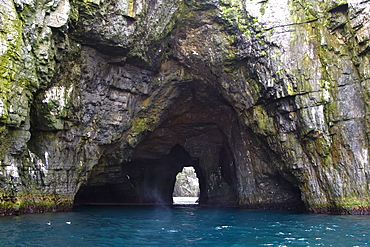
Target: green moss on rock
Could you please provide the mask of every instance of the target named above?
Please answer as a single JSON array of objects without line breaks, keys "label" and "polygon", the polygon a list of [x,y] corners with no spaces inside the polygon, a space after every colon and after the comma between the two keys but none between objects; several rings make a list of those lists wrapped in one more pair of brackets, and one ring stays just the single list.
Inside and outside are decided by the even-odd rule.
[{"label": "green moss on rock", "polygon": [[2,102],[3,114],[0,113],[0,122],[6,122],[9,118],[9,99],[11,96],[15,81],[14,81],[17,74],[18,66],[17,68],[20,58],[20,48],[22,36],[22,21],[19,19],[14,7],[11,9],[5,9],[3,5],[0,5],[0,9],[2,13],[7,13],[7,15],[3,15],[1,22],[0,41],[1,46],[0,61],[0,101]]},{"label": "green moss on rock", "polygon": [[18,198],[17,201],[12,201],[0,202],[0,215],[4,216],[5,215],[15,215],[29,213],[39,213],[63,211],[68,211],[72,210],[73,202],[73,198],[67,197],[63,197],[52,195],[48,196],[44,195],[38,198],[33,198],[33,200],[28,200],[25,198]]},{"label": "green moss on rock", "polygon": [[273,118],[269,116],[266,110],[262,105],[258,105],[254,107],[253,106],[251,115],[252,114],[253,118],[247,120],[247,125],[251,126],[254,130],[257,133],[263,136],[269,136],[273,135],[277,133],[274,122]]},{"label": "green moss on rock", "polygon": [[131,147],[136,147],[136,145],[140,142],[141,138],[141,137],[145,135],[147,131],[153,131],[157,126],[160,119],[154,115],[152,115],[148,117],[136,117],[133,121],[132,127],[130,131],[130,133],[126,139],[128,143]]},{"label": "green moss on rock", "polygon": [[349,199],[345,201],[337,203],[318,203],[310,204],[308,208],[309,212],[314,213],[327,213],[331,214],[356,215],[369,215],[370,213],[370,200],[364,201],[360,201],[356,198],[352,200],[350,199]]}]

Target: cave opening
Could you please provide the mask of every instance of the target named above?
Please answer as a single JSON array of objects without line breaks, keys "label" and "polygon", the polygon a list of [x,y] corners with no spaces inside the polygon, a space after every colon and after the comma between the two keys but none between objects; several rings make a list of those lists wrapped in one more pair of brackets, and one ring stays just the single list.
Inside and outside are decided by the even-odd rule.
[{"label": "cave opening", "polygon": [[165,113],[160,125],[153,131],[148,133],[143,141],[133,150],[132,160],[148,160],[168,154],[177,154],[172,160],[171,165],[166,168],[167,171],[173,169],[177,172],[171,175],[171,179],[167,180],[173,190],[176,175],[185,167],[193,167],[199,182],[199,205],[235,205],[237,200],[237,180],[235,163],[233,157],[232,145],[233,133],[239,132],[239,125],[236,114],[234,110],[223,97],[218,90],[201,81],[193,81],[184,83],[176,83],[177,88],[173,91],[179,90],[180,92]]},{"label": "cave opening", "polygon": [[174,102],[163,114],[161,123],[155,130],[147,132],[145,138],[133,149],[129,160],[122,160],[122,147],[107,150],[102,157],[99,164],[94,167],[90,173],[87,182],[81,185],[75,197],[75,205],[86,204],[162,204],[173,205],[173,193],[176,180],[176,175],[186,167],[193,167],[199,182],[199,205],[228,205],[236,203],[237,193],[237,178],[230,143],[230,134],[237,121],[235,113],[232,108],[215,89],[208,86],[204,83],[195,81],[177,84],[175,90],[181,91]]},{"label": "cave opening", "polygon": [[[74,204],[77,205],[100,204],[108,205],[109,204],[160,205],[172,205],[174,189],[177,175],[185,168],[193,168],[197,178],[199,178],[199,191],[205,186],[205,180],[197,159],[192,158],[189,154],[182,146],[178,144],[171,148],[170,153],[157,158],[135,158],[129,162],[117,165],[110,164],[105,171],[94,169],[87,184],[81,187],[75,197]],[[203,194],[199,192],[199,197]]]},{"label": "cave opening", "polygon": [[[289,208],[293,205],[302,206],[301,194],[294,179],[287,180],[285,175],[280,172],[275,163],[279,161],[263,141],[256,136],[251,130],[241,126],[236,112],[233,108],[217,90],[204,83],[197,81],[182,83],[177,83],[172,92],[175,96],[168,108],[161,113],[161,120],[154,130],[146,131],[145,135],[127,156],[127,146],[118,146],[107,149],[96,166],[92,169],[86,182],[81,185],[75,197],[75,205],[86,204],[121,204],[144,205],[174,205],[173,195],[177,175],[186,167],[193,167],[199,182],[199,197],[198,201],[200,206],[242,206],[254,208]],[[144,116],[151,114],[156,110],[150,107],[142,111]],[[159,98],[154,101],[163,103],[165,99]],[[176,96],[176,90],[181,91]]]},{"label": "cave opening", "polygon": [[184,167],[181,172],[179,172],[176,176],[176,181],[174,186],[173,197],[173,201],[174,205],[187,205],[198,204],[199,195],[200,191],[199,186],[199,180],[197,177],[194,167]]}]

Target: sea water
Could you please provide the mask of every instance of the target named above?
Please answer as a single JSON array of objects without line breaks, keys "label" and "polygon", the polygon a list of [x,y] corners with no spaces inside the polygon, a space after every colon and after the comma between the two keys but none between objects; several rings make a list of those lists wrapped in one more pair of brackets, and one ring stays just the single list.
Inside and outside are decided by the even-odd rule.
[{"label": "sea water", "polygon": [[370,216],[363,216],[314,215],[287,211],[255,210],[222,208],[182,207],[157,207],[143,206],[139,207],[127,206],[92,206],[77,208],[72,212],[62,213],[53,213],[0,217],[0,246],[347,246],[366,246],[370,244]]}]

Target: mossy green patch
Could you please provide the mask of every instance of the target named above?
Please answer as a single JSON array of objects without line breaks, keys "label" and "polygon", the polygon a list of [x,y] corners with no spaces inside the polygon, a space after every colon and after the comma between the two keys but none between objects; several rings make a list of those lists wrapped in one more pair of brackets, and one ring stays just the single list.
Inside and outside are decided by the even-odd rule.
[{"label": "mossy green patch", "polygon": [[366,214],[366,215],[370,214],[370,201],[348,200],[348,201],[337,203],[314,203],[309,205],[308,209],[310,212],[317,213],[322,213],[341,214],[349,214],[356,215],[360,214],[361,215]]},{"label": "mossy green patch", "polygon": [[286,85],[286,87],[288,95],[295,95],[296,93],[292,84],[293,83],[287,82]]},{"label": "mossy green patch", "polygon": [[0,204],[0,214],[9,215],[19,214],[32,213],[41,213],[59,211],[68,211],[72,209],[72,204],[70,203],[66,204],[62,204],[53,202],[23,202],[19,203],[14,203]]},{"label": "mossy green patch", "polygon": [[[17,14],[14,8],[12,11],[8,10],[1,10],[5,12],[11,12],[7,14],[9,15],[3,15],[1,26],[0,37],[0,42],[2,45],[2,54],[0,54],[0,99],[3,103],[4,112],[8,113],[9,103],[8,101],[11,96],[14,80],[17,74],[19,59],[20,61],[20,48],[22,36],[22,21],[18,18]],[[1,117],[0,121],[6,122],[8,115],[4,113]]]},{"label": "mossy green patch", "polygon": [[86,0],[75,0],[71,1],[71,11],[70,20],[74,22],[77,22],[80,18],[82,16],[94,16],[97,12],[98,7],[99,9],[100,0],[92,0],[94,1]]},{"label": "mossy green patch", "polygon": [[253,18],[249,17],[248,19],[247,13],[244,10],[241,1],[231,0],[222,0],[220,8],[221,12],[221,17],[232,26],[236,26],[243,34],[250,37],[252,29],[251,26],[254,22],[253,23]]},{"label": "mossy green patch", "polygon": [[247,125],[251,126],[254,130],[257,133],[264,136],[269,136],[275,134],[276,134],[276,130],[274,126],[274,122],[273,118],[269,116],[266,110],[262,105],[258,105],[254,107],[253,107],[252,111],[253,119],[251,123],[248,119]]},{"label": "mossy green patch", "polygon": [[135,5],[135,0],[129,0],[128,12],[129,16],[134,17],[135,17],[135,7],[134,9]]},{"label": "mossy green patch", "polygon": [[145,135],[147,131],[154,131],[158,124],[159,120],[159,118],[154,115],[149,116],[151,117],[145,117],[137,116],[133,121],[132,127],[130,133],[126,139],[128,143],[131,147],[136,147],[136,146],[140,141],[141,137]]},{"label": "mossy green patch", "polygon": [[133,128],[133,132],[138,133],[142,132],[148,129],[148,119],[146,118],[139,118],[135,120],[134,121]]}]

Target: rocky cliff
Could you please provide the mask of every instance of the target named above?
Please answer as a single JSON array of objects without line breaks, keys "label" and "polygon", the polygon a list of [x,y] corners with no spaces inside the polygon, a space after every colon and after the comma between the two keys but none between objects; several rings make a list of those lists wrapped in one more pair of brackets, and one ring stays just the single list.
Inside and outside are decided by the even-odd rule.
[{"label": "rocky cliff", "polygon": [[184,167],[182,171],[176,175],[176,181],[174,186],[173,197],[199,197],[199,181],[196,175],[195,169],[192,167]]},{"label": "rocky cliff", "polygon": [[113,0],[0,0],[0,190],[1,214],[70,210],[74,204],[103,203],[127,203],[140,204],[171,203],[176,174],[186,166],[194,166],[200,183],[200,204],[235,206],[251,208],[304,208],[312,212],[361,214],[370,213],[369,115],[370,75],[370,0],[274,0]]}]

